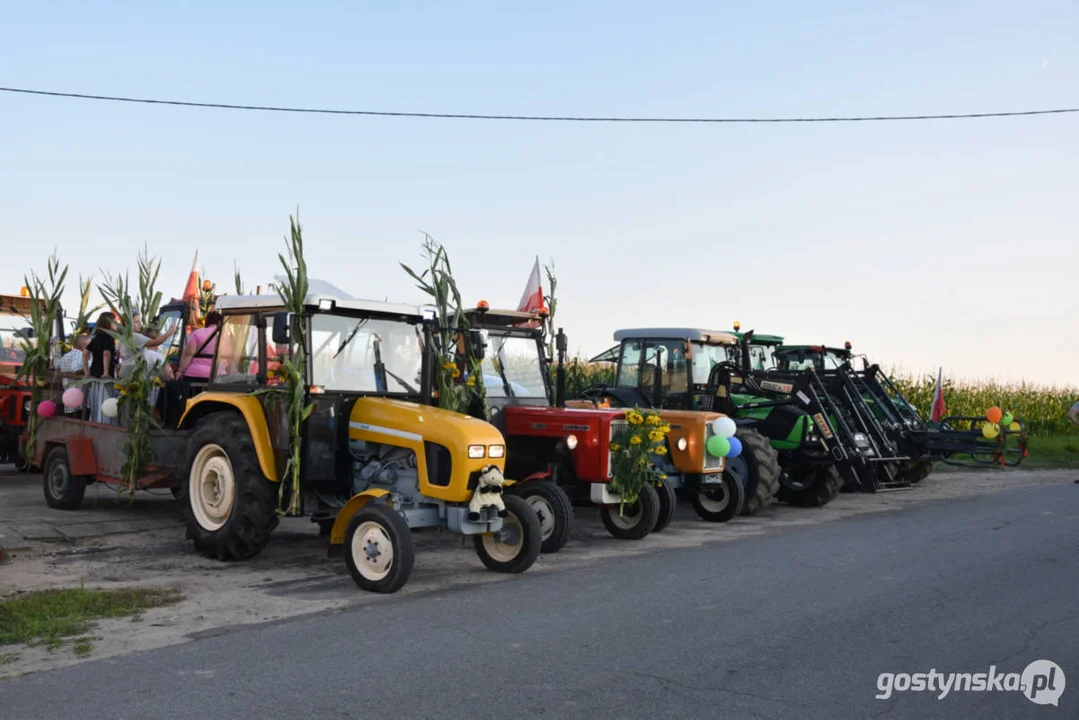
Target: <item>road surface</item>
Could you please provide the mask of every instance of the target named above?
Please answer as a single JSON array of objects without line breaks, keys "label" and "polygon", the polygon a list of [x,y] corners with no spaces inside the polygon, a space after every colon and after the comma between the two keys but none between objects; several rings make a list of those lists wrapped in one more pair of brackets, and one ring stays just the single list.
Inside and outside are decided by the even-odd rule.
[{"label": "road surface", "polygon": [[[192,717],[327,718],[674,718],[1079,717],[1079,485],[1055,485],[1024,488],[788,530],[733,542],[616,559],[584,568],[515,577],[509,581],[384,599],[360,608],[278,623],[222,630],[181,645],[0,681],[0,718],[188,718]],[[1068,682],[1057,707],[1036,704],[1017,691],[929,693],[895,691],[888,700],[877,699],[879,673],[1019,672],[1040,658],[1057,663]]]}]

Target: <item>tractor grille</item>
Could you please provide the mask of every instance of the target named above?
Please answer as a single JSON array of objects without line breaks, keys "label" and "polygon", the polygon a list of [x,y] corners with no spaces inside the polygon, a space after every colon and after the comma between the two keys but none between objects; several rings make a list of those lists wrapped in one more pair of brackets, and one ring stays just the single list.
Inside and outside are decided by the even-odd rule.
[{"label": "tractor grille", "polygon": [[428,441],[424,443],[425,449],[428,478],[430,484],[442,487],[449,487],[452,469],[450,452],[447,448],[439,444]]},{"label": "tractor grille", "polygon": [[722,466],[723,458],[716,457],[707,452],[707,441],[716,434],[711,422],[707,422],[705,426],[703,453],[704,459],[704,469],[708,470],[718,469]]},{"label": "tractor grille", "polygon": [[[609,437],[609,446],[616,434],[623,429],[628,427],[628,421],[624,420],[615,420],[611,422]],[[607,478],[613,477],[613,463],[614,457],[613,453],[609,449],[608,456]]]}]

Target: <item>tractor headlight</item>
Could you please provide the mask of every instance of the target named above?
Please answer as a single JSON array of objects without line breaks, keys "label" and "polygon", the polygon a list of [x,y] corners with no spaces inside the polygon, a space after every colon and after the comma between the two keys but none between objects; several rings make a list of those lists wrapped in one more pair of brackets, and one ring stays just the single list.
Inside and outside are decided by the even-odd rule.
[{"label": "tractor headlight", "polygon": [[578,444],[578,440],[576,436],[571,434],[565,438],[566,447],[570,450],[575,450]]},{"label": "tractor headlight", "polygon": [[854,443],[857,448],[863,449],[869,447],[869,442],[868,438],[865,434],[861,433],[854,433]]},{"label": "tractor headlight", "polygon": [[820,439],[820,435],[814,430],[810,430],[806,436],[806,440],[808,443],[815,444],[819,443]]},{"label": "tractor headlight", "polygon": [[486,447],[483,445],[468,445],[468,457],[471,459],[480,459],[485,457],[486,453]]},{"label": "tractor headlight", "polygon": [[488,457],[497,459],[498,458],[503,458],[505,455],[505,445],[490,445],[488,451]]},{"label": "tractor headlight", "polygon": [[688,440],[684,437],[680,437],[677,441],[676,446],[679,451],[685,451],[688,446]]},{"label": "tractor headlight", "polygon": [[22,406],[22,412],[24,417],[28,417],[31,412],[31,399],[27,398],[24,402]]}]

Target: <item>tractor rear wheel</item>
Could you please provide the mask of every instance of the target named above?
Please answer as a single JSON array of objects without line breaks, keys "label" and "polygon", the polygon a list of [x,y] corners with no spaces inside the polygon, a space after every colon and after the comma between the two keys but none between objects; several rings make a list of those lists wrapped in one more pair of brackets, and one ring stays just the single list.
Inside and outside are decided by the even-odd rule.
[{"label": "tractor rear wheel", "polygon": [[798,507],[821,507],[827,504],[839,494],[843,481],[835,465],[823,465],[819,466],[798,466],[790,469],[785,476],[777,496],[779,501]]},{"label": "tractor rear wheel", "polygon": [[619,539],[639,540],[651,533],[655,527],[658,519],[660,507],[660,498],[655,488],[650,484],[643,484],[635,502],[624,506],[602,506],[601,511],[601,518],[605,527],[612,536]]},{"label": "tractor rear wheel", "polygon": [[79,507],[83,499],[86,487],[86,477],[74,475],[71,470],[67,450],[64,446],[57,446],[49,450],[45,460],[43,469],[44,493],[48,506],[53,508],[65,510],[73,510]]},{"label": "tractor rear wheel", "polygon": [[653,532],[660,532],[668,526],[673,518],[677,505],[677,498],[674,486],[670,482],[662,481],[656,487],[659,500],[659,510],[656,523]]},{"label": "tractor rear wheel", "polygon": [[505,495],[503,499],[507,513],[506,517],[502,518],[503,526],[500,532],[474,535],[474,543],[477,554],[488,569],[497,572],[511,574],[524,572],[531,567],[539,556],[541,550],[542,538],[539,519],[533,507],[524,499],[515,495]]},{"label": "tractor rear wheel", "polygon": [[711,522],[727,522],[737,516],[741,512],[746,500],[745,488],[737,477],[724,472],[722,483],[714,485],[699,485],[695,488],[690,489],[690,496],[693,507],[701,519]]},{"label": "tractor rear wheel", "polygon": [[912,464],[907,474],[908,478],[912,484],[918,483],[925,479],[932,474],[935,466],[933,462],[926,460],[920,460]]},{"label": "tractor rear wheel", "polygon": [[411,531],[407,523],[399,513],[384,505],[369,504],[355,513],[350,520],[345,534],[344,545],[346,566],[355,583],[363,590],[386,594],[395,592],[405,585],[413,569],[414,563],[414,550]]},{"label": "tractor rear wheel", "polygon": [[572,530],[574,518],[574,511],[569,496],[558,486],[547,479],[516,484],[511,492],[525,500],[535,511],[540,524],[542,540],[541,553],[552,554],[558,552],[569,540]]},{"label": "tractor rear wheel", "polygon": [[222,560],[244,560],[255,556],[263,549],[278,521],[276,510],[277,486],[263,475],[247,423],[241,416],[231,413],[213,413],[199,421],[188,442],[186,454],[187,484],[184,512],[188,539],[192,540],[197,550],[210,557]]},{"label": "tractor rear wheel", "polygon": [[780,489],[780,470],[778,454],[765,436],[755,429],[744,427],[739,429],[735,436],[742,443],[742,450],[739,456],[726,462],[727,468],[723,474],[736,476],[743,484],[746,496],[742,511],[742,515],[753,515],[770,503]]}]

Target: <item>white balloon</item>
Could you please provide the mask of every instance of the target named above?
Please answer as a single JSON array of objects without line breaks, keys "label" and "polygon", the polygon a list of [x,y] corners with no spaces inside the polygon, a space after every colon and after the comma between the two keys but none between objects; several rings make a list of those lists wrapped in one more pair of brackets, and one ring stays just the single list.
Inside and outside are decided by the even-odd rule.
[{"label": "white balloon", "polygon": [[730,418],[725,416],[716,419],[713,423],[713,430],[718,435],[727,438],[733,437],[735,435],[737,428],[736,423]]},{"label": "white balloon", "polygon": [[116,398],[108,398],[101,404],[101,412],[106,416],[112,418],[118,416],[118,402]]}]

